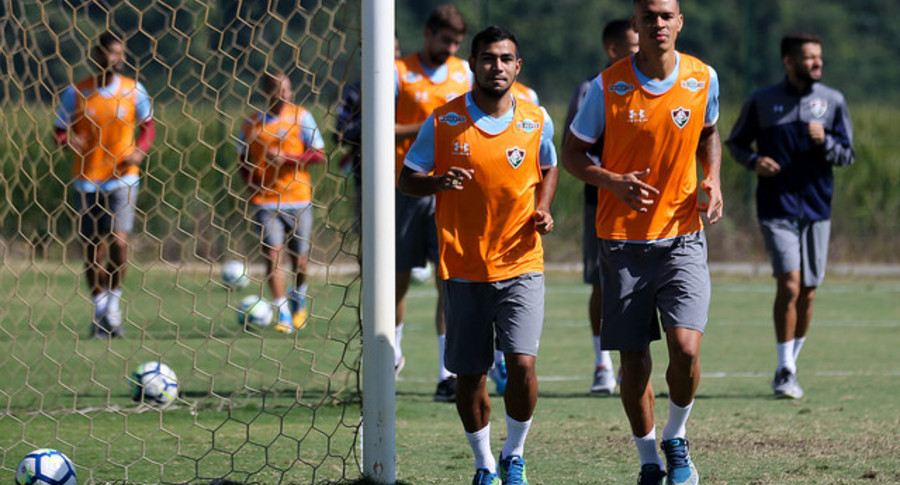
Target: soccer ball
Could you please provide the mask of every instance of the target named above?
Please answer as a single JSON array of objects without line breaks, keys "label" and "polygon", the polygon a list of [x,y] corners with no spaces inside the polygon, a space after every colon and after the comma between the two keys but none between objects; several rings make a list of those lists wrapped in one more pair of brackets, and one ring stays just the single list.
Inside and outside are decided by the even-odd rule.
[{"label": "soccer ball", "polygon": [[272,306],[262,298],[256,295],[252,295],[244,298],[240,301],[237,312],[238,323],[245,326],[249,325],[262,328],[269,326],[273,320],[274,312]]},{"label": "soccer ball", "polygon": [[250,280],[245,267],[241,261],[236,260],[232,260],[224,263],[222,270],[222,281],[229,287],[235,289],[240,289],[245,287],[249,284]]},{"label": "soccer ball", "polygon": [[134,401],[166,406],[170,404],[178,397],[178,383],[177,376],[171,368],[161,362],[151,361],[138,366],[131,376],[132,397]]},{"label": "soccer ball", "polygon": [[411,279],[414,283],[419,284],[423,284],[428,281],[432,274],[432,268],[430,264],[426,263],[426,265],[422,267],[413,267],[411,270]]},{"label": "soccer ball", "polygon": [[31,452],[23,458],[16,470],[15,479],[16,485],[76,485],[76,474],[72,461],[59,451],[52,449],[39,449]]}]

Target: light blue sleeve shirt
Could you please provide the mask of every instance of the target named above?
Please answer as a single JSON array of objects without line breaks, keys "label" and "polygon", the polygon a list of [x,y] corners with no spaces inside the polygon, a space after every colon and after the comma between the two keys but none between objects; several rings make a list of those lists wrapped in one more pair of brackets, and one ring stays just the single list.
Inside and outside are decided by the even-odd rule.
[{"label": "light blue sleeve shirt", "polygon": [[[434,169],[435,161],[435,141],[433,115],[429,115],[407,155],[404,165],[417,172],[428,173]],[[486,114],[472,101],[471,93],[466,93],[466,104],[469,114],[480,129],[490,134],[497,134],[502,132],[514,121],[514,107],[501,117],[494,118]],[[544,118],[542,129],[539,153],[540,167],[545,168],[557,166],[557,153],[552,140],[554,133],[554,126],[552,120],[546,110],[542,107]]]},{"label": "light blue sleeve shirt", "polygon": [[[571,132],[579,139],[588,143],[595,143],[602,135],[605,128],[605,105],[602,80],[602,73],[593,80],[577,113],[570,127]],[[717,73],[711,66],[707,66],[710,73],[707,104],[704,121],[706,127],[715,125],[719,116],[719,82]],[[670,75],[664,80],[653,80],[640,73],[635,65],[635,57],[632,55],[632,63],[639,82],[648,91],[655,94],[662,94],[672,88],[677,80],[680,64],[680,54],[676,67]]]},{"label": "light blue sleeve shirt", "polygon": [[300,122],[300,127],[301,137],[305,147],[313,149],[324,150],[325,146],[321,133],[314,118],[310,112],[306,111]]}]

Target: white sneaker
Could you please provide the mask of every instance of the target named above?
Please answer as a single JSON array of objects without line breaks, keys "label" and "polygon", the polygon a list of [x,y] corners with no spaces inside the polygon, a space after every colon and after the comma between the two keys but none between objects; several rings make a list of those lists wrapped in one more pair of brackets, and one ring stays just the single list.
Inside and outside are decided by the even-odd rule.
[{"label": "white sneaker", "polygon": [[784,398],[800,399],[805,395],[797,380],[796,374],[784,368],[780,368],[776,372],[773,380],[771,384],[776,399],[786,399]]},{"label": "white sneaker", "polygon": [[109,332],[109,336],[115,338],[124,337],[123,319],[121,311],[115,310],[108,310],[104,316],[105,328]]},{"label": "white sneaker", "polygon": [[602,366],[598,366],[594,372],[592,385],[589,391],[593,394],[611,394],[614,392],[616,385],[616,378],[613,369]]}]

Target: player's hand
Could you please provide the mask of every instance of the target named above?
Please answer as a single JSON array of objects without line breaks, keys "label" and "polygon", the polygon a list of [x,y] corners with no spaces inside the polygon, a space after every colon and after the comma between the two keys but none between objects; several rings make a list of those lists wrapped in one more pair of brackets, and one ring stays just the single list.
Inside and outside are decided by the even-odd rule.
[{"label": "player's hand", "polygon": [[823,145],[825,142],[825,131],[823,123],[811,122],[808,125],[808,131],[809,135],[813,142],[817,145]]},{"label": "player's hand", "polygon": [[701,201],[698,205],[698,210],[705,213],[710,224],[714,224],[723,216],[723,199],[720,185],[717,181],[711,180],[707,178],[701,182],[701,188],[707,193],[708,201]]},{"label": "player's hand", "polygon": [[134,151],[122,158],[122,163],[131,166],[139,166],[142,162],[146,155],[144,152],[139,149],[135,149]]},{"label": "player's hand", "polygon": [[765,156],[761,156],[757,158],[754,169],[757,174],[763,177],[771,177],[777,175],[781,170],[781,166],[772,158]]},{"label": "player's hand", "polygon": [[631,172],[623,174],[617,177],[608,188],[618,198],[627,204],[633,209],[639,212],[647,212],[647,206],[655,204],[655,199],[659,194],[659,190],[641,180],[649,176],[650,170],[649,168],[639,172]]},{"label": "player's hand", "polygon": [[535,224],[535,228],[538,233],[542,235],[545,235],[553,231],[554,227],[554,220],[549,211],[537,210],[533,214],[533,219]]},{"label": "player's hand", "polygon": [[463,185],[464,181],[473,179],[474,175],[474,170],[457,167],[450,167],[446,172],[438,178],[438,191],[459,190],[463,190],[464,186]]}]

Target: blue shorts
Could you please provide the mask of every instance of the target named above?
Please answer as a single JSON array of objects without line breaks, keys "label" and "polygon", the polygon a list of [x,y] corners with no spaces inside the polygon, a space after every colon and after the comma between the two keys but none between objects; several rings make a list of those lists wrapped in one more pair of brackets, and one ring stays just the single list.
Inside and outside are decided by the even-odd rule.
[{"label": "blue shorts", "polygon": [[397,189],[395,201],[396,255],[396,272],[409,272],[412,268],[425,266],[427,260],[431,260],[436,266],[438,259],[438,241],[435,217],[435,196],[415,197],[403,194]]},{"label": "blue shorts", "polygon": [[707,323],[711,289],[710,278],[707,262],[707,248],[704,232],[645,243],[633,243],[609,240],[600,240],[603,303],[601,333],[602,350],[641,351],[647,349],[652,341],[661,339],[660,322],[664,328],[681,327],[704,332]]},{"label": "blue shorts", "polygon": [[80,221],[79,228],[79,236],[86,241],[91,241],[111,234],[115,232],[131,232],[134,225],[138,189],[138,185],[130,185],[107,191],[85,192],[76,190],[76,207]]},{"label": "blue shorts", "polygon": [[299,208],[276,209],[259,206],[255,206],[254,220],[258,225],[263,244],[268,247],[283,246],[286,242],[289,250],[297,256],[305,256],[309,254],[311,243],[311,234],[313,222],[313,207],[311,203],[305,207]]},{"label": "blue shorts", "polygon": [[830,233],[830,220],[812,221],[804,220],[768,219],[759,221],[767,252],[770,257],[774,277],[788,272],[801,270],[801,282],[804,287],[819,287],[824,280]]},{"label": "blue shorts", "polygon": [[597,204],[584,204],[583,211],[583,235],[582,242],[583,264],[583,281],[588,284],[595,285],[601,285],[599,241],[597,237],[596,222],[596,218]]},{"label": "blue shorts", "polygon": [[493,283],[443,280],[444,310],[447,331],[446,335],[445,366],[452,372],[464,375],[484,374],[493,365],[495,348],[506,353],[515,353],[537,356],[544,316],[544,275],[540,273],[530,273]]}]

